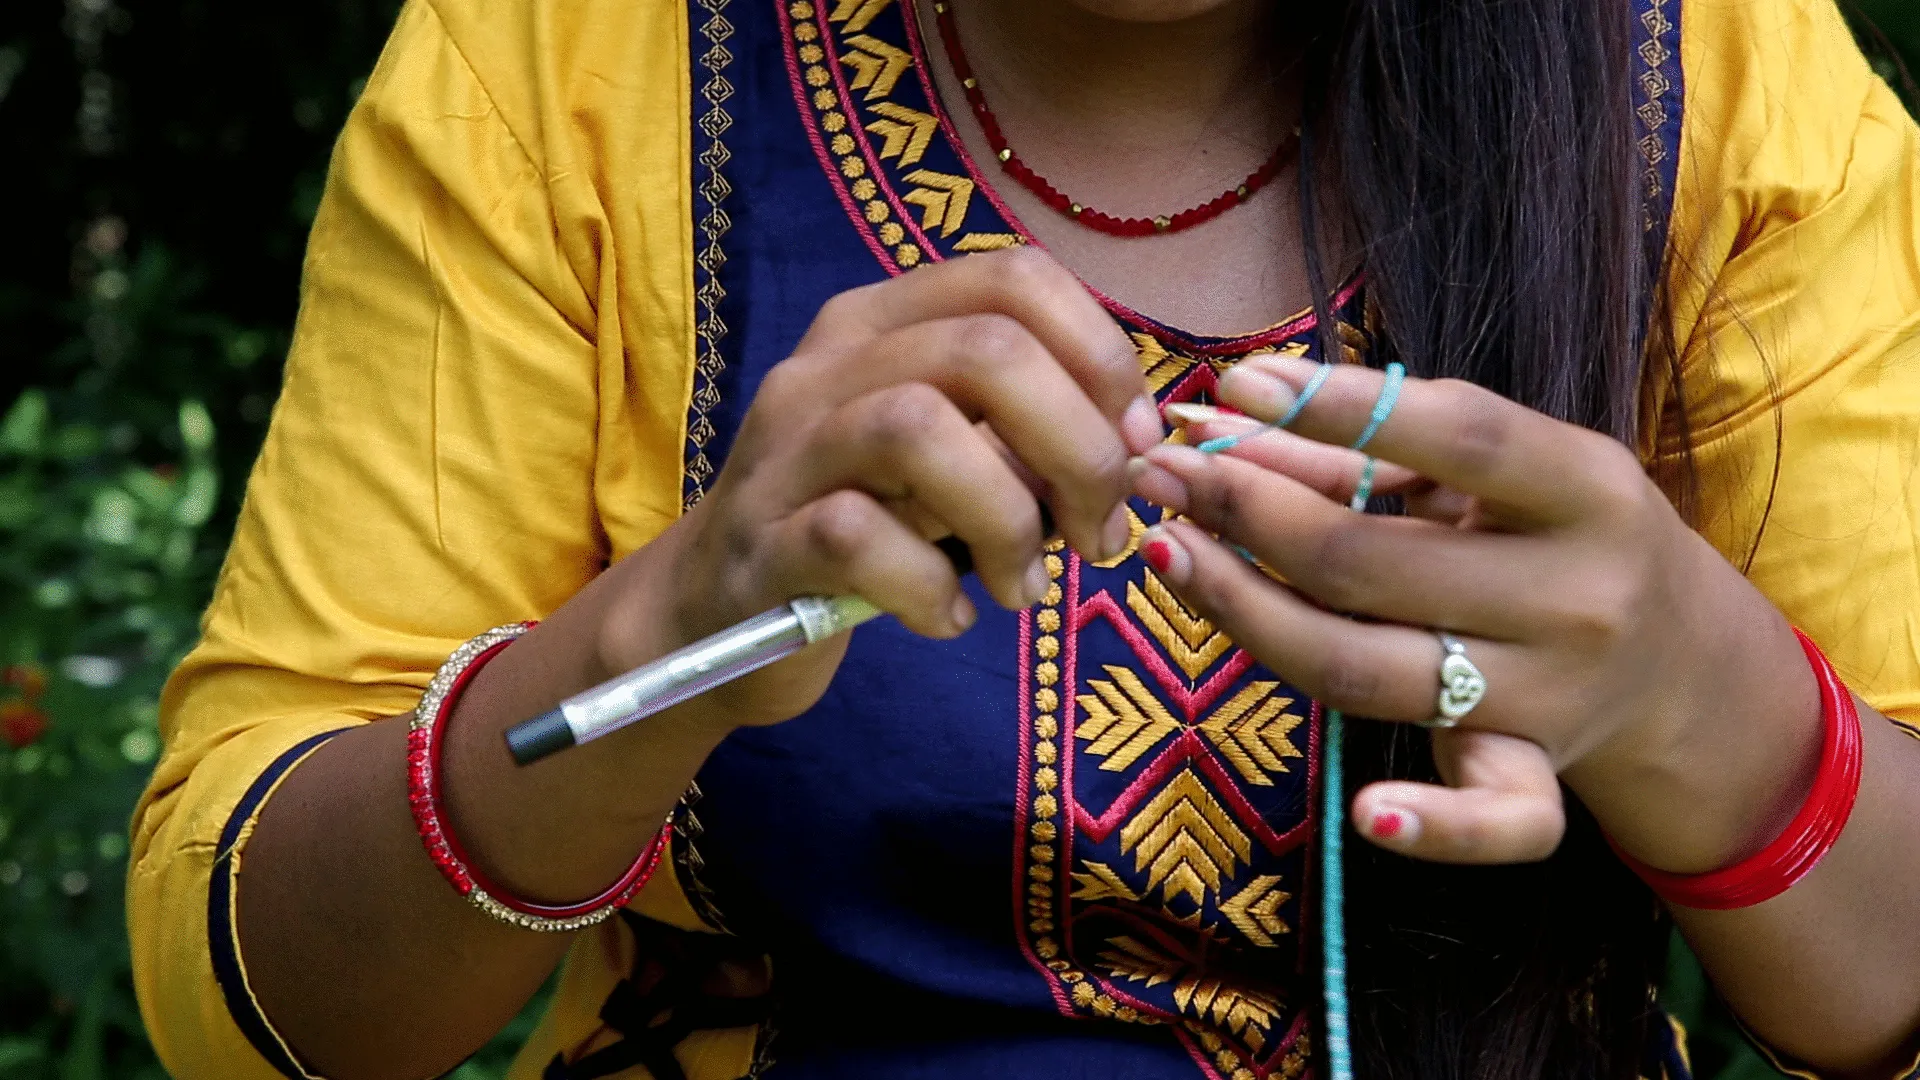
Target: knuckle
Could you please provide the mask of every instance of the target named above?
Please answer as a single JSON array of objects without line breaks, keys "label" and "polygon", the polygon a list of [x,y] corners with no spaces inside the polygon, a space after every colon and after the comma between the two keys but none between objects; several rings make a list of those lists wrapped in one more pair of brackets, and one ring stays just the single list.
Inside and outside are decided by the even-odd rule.
[{"label": "knuckle", "polygon": [[1642,514],[1650,509],[1657,498],[1664,504],[1664,497],[1659,496],[1635,455],[1624,446],[1603,436],[1595,436],[1594,464],[1592,475],[1596,496],[1601,506],[1612,520],[1630,524],[1639,520]]},{"label": "knuckle", "polygon": [[1188,483],[1191,501],[1190,513],[1213,530],[1231,538],[1239,536],[1247,515],[1250,495],[1245,478],[1222,462],[1216,462],[1213,468],[1205,470],[1204,474]]},{"label": "knuckle", "polygon": [[815,327],[835,329],[863,322],[863,312],[868,303],[872,290],[879,288],[878,284],[862,286],[836,294],[823,304],[816,315]]},{"label": "knuckle", "polygon": [[868,437],[883,451],[895,453],[924,444],[941,426],[947,409],[951,407],[945,396],[926,383],[908,383],[896,386],[882,393],[872,407],[867,418]]},{"label": "knuckle", "polygon": [[804,365],[795,357],[789,357],[768,370],[755,394],[752,408],[759,409],[762,405],[783,407],[801,395],[808,381],[804,376]]},{"label": "knuckle", "polygon": [[977,369],[997,367],[1010,362],[1024,353],[1031,342],[1031,337],[1020,323],[1012,317],[996,313],[969,316],[962,320],[954,335],[953,346],[961,361],[968,366]]},{"label": "knuckle", "polygon": [[1512,441],[1512,423],[1508,405],[1504,400],[1483,388],[1459,380],[1444,380],[1433,385],[1441,392],[1444,412],[1453,418],[1449,441],[1463,470],[1473,475],[1487,475],[1497,468]]},{"label": "knuckle", "polygon": [[1335,525],[1324,533],[1314,547],[1311,568],[1314,592],[1320,600],[1339,610],[1359,610],[1369,606],[1374,576],[1369,569],[1367,555],[1367,522],[1355,515],[1344,515]]},{"label": "knuckle", "polygon": [[1055,258],[1043,249],[1034,245],[1024,245],[995,254],[994,265],[989,267],[1002,290],[1009,295],[1028,295],[1043,294],[1059,287],[1067,273]]},{"label": "knuckle", "polygon": [[805,523],[806,542],[819,557],[832,564],[845,564],[858,556],[874,532],[875,515],[882,512],[871,499],[854,491],[839,491],[826,496],[816,502]]},{"label": "knuckle", "polygon": [[1315,676],[1321,690],[1320,697],[1329,704],[1344,710],[1364,711],[1378,699],[1381,686],[1379,667],[1364,651],[1348,641],[1331,646],[1318,662]]},{"label": "knuckle", "polygon": [[1641,592],[1630,574],[1616,566],[1606,566],[1573,575],[1562,590],[1562,632],[1566,640],[1584,652],[1608,650],[1629,632]]}]

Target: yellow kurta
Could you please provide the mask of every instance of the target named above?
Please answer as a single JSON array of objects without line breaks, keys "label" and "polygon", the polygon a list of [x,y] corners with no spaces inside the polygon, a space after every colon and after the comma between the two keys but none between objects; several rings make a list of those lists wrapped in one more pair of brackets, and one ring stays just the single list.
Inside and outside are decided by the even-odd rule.
[{"label": "yellow kurta", "polygon": [[[688,6],[667,0],[411,0],[341,139],[310,244],[299,323],[281,397],[199,645],[174,678],[162,703],[166,751],[135,817],[129,905],[137,988],[148,1027],[165,1064],[180,1078],[277,1076],[231,1017],[213,974],[207,910],[224,828],[267,765],[314,734],[407,712],[445,656],[481,629],[554,611],[606,564],[645,544],[677,517],[695,349]],[[1673,332],[1683,348],[1706,535],[1826,650],[1852,687],[1891,718],[1920,722],[1920,149],[1920,133],[1860,56],[1830,0],[1686,0],[1683,49],[1688,103],[1673,234]],[[522,1077],[591,1036],[599,1003],[620,976],[587,934],[574,952],[556,1002],[515,1073]],[[700,1034],[682,1048],[694,1080],[729,1080],[747,1068],[752,1032]],[[698,924],[668,871],[641,898],[647,913],[690,928]],[[242,829],[221,873],[237,874],[248,831]]]}]

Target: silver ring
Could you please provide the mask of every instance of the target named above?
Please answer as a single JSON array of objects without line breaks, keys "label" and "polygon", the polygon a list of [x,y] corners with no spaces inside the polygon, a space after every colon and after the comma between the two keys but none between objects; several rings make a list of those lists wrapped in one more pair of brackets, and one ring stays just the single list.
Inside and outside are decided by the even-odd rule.
[{"label": "silver ring", "polygon": [[1465,648],[1455,637],[1443,631],[1435,631],[1444,652],[1439,669],[1440,688],[1436,699],[1435,716],[1419,725],[1431,729],[1451,729],[1480,704],[1487,690],[1487,680],[1466,655]]}]

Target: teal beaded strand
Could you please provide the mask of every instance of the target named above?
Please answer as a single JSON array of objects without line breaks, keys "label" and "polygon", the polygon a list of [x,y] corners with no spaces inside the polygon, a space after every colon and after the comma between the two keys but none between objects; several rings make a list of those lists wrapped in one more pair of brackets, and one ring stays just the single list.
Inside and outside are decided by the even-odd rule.
[{"label": "teal beaded strand", "polygon": [[[1324,1007],[1329,1080],[1353,1080],[1344,923],[1344,843],[1345,809],[1343,762],[1345,717],[1339,710],[1327,710],[1323,729],[1321,835],[1321,905]],[[1385,381],[1365,428],[1352,445],[1353,450],[1364,450],[1395,408],[1406,375],[1403,365],[1391,362],[1385,370]],[[1285,415],[1271,425],[1275,430],[1288,427],[1325,383],[1333,367],[1323,363]],[[1372,496],[1376,459],[1366,457],[1349,507],[1363,512]],[[1214,454],[1233,448],[1246,437],[1268,429],[1262,429],[1204,442],[1197,449]]]}]

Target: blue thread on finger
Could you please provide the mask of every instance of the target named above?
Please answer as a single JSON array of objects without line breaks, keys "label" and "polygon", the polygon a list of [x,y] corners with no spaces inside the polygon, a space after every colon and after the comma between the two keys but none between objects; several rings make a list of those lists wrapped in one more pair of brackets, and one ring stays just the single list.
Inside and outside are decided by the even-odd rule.
[{"label": "blue thread on finger", "polygon": [[1304,387],[1291,407],[1272,426],[1285,430],[1295,422],[1306,407],[1320,391],[1330,377],[1334,369],[1334,365],[1330,363],[1322,363]]},{"label": "blue thread on finger", "polygon": [[1401,363],[1389,363],[1385,370],[1385,381],[1369,418],[1369,422],[1351,448],[1355,450],[1362,450],[1370,443],[1393,411],[1405,378],[1405,368]]},{"label": "blue thread on finger", "polygon": [[1205,453],[1213,454],[1230,450],[1246,439],[1269,430],[1284,430],[1292,424],[1325,384],[1333,371],[1333,365],[1323,363],[1315,372],[1288,410],[1278,419],[1265,426],[1235,435],[1208,440],[1198,445],[1197,449]]}]

